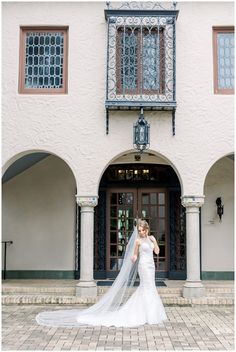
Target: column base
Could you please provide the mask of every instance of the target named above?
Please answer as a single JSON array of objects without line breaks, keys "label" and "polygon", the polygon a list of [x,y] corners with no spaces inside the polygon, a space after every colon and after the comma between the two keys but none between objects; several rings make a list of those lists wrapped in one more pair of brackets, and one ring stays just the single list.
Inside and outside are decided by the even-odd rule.
[{"label": "column base", "polygon": [[81,297],[97,297],[97,286],[95,281],[79,281],[79,282],[76,286],[76,296]]},{"label": "column base", "polygon": [[202,297],[206,295],[205,287],[203,285],[201,281],[186,281],[184,285],[183,284],[183,289],[182,293],[184,298],[189,298]]}]

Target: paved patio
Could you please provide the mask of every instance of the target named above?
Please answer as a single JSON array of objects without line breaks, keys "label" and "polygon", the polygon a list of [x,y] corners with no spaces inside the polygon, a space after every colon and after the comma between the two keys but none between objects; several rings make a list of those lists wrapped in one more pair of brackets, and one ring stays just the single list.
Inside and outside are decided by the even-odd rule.
[{"label": "paved patio", "polygon": [[2,350],[6,351],[13,350],[88,350],[92,351],[105,350],[217,350],[234,350],[234,313],[233,306],[221,306],[217,305],[213,306],[202,305],[190,307],[191,306],[167,306],[166,311],[169,320],[162,325],[147,325],[136,328],[95,327],[79,328],[54,328],[39,326],[35,320],[35,316],[40,312],[45,310],[64,309],[76,308],[76,305],[4,305],[2,313]]}]

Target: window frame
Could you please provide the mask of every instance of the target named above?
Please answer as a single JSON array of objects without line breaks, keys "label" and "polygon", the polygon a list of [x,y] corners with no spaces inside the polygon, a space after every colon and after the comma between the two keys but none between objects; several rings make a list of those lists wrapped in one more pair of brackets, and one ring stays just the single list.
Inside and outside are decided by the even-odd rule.
[{"label": "window frame", "polygon": [[[69,26],[20,26],[20,44],[19,57],[19,81],[18,90],[19,94],[67,94],[68,90],[68,42]],[[63,88],[25,88],[25,70],[26,42],[25,38],[28,31],[35,32],[46,32],[44,31],[52,32],[56,32],[60,31],[64,33],[63,52],[64,53],[63,60]]]},{"label": "window frame", "polygon": [[[143,77],[141,77],[142,72],[141,53],[143,48],[140,46],[142,45],[141,40],[141,34],[138,27],[133,29],[134,33],[137,31],[137,44],[138,42],[137,49],[137,88],[133,89],[127,88],[123,89],[122,84],[121,70],[122,66],[122,36],[124,28],[121,26],[116,29],[116,95],[141,95],[139,94],[147,95],[159,95],[164,94],[165,80],[165,59],[164,36],[164,27],[156,28],[154,27],[151,29],[159,34],[160,61],[158,69],[159,73],[159,81],[160,89],[146,89],[142,88]],[[143,32],[148,32],[148,29],[144,29]]]},{"label": "window frame", "polygon": [[217,57],[218,52],[217,41],[217,37],[218,33],[234,33],[234,26],[214,26],[212,27],[213,35],[213,66],[214,86],[214,94],[221,94],[230,95],[234,94],[234,88],[232,89],[223,89],[218,87],[218,55]]}]

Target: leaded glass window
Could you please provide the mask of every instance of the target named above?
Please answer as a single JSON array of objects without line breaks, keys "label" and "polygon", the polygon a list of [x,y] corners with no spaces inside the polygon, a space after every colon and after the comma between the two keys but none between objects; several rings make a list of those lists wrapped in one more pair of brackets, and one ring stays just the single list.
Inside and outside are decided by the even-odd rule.
[{"label": "leaded glass window", "polygon": [[225,27],[226,28],[214,28],[213,36],[214,40],[213,42],[214,48],[214,89],[215,93],[222,94],[232,94],[234,90],[234,29]]},{"label": "leaded glass window", "polygon": [[67,30],[63,29],[50,29],[46,30],[28,29],[22,29],[22,66],[23,71],[21,75],[21,89],[23,93],[27,92],[32,93],[37,92],[58,92],[62,93],[66,92],[66,75],[65,73],[66,67],[65,63],[66,59]]},{"label": "leaded glass window", "polygon": [[147,34],[143,36],[143,86],[144,90],[156,90],[160,88],[160,76],[159,72],[160,68],[160,45],[159,38],[157,32],[149,30]]},{"label": "leaded glass window", "polygon": [[121,68],[121,76],[122,88],[127,89],[137,89],[137,77],[138,73],[137,66],[137,56],[138,44],[137,35],[138,34],[133,31],[127,31],[122,34],[121,40],[122,50],[122,54],[121,61],[122,59]]},{"label": "leaded glass window", "polygon": [[164,82],[164,71],[165,69],[163,64],[164,60],[163,39],[163,30],[151,27],[137,28],[128,27],[126,28],[118,28],[117,33],[117,63],[116,67],[117,77],[117,94],[143,94],[147,93],[152,94],[161,93]]},{"label": "leaded glass window", "polygon": [[217,38],[217,48],[218,70],[218,85],[219,89],[233,89],[234,87],[234,33],[218,33]]}]

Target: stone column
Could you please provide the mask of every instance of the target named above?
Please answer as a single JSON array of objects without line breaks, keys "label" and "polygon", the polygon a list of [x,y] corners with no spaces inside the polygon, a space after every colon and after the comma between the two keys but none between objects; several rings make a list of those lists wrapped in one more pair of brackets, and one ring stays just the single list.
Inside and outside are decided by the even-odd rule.
[{"label": "stone column", "polygon": [[183,297],[189,298],[196,297],[200,297],[205,295],[205,289],[200,278],[200,249],[199,214],[199,209],[204,203],[204,196],[182,196],[182,204],[186,209],[186,239],[187,261],[187,279],[183,287]]},{"label": "stone column", "polygon": [[97,204],[98,196],[78,196],[77,194],[76,199],[78,204],[81,208],[81,222],[80,226],[81,230],[80,247],[80,279],[76,287],[76,295],[82,297],[92,297],[97,296],[97,286],[95,281],[93,277],[94,247],[94,208]]}]

